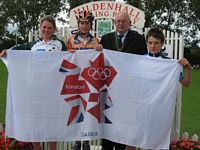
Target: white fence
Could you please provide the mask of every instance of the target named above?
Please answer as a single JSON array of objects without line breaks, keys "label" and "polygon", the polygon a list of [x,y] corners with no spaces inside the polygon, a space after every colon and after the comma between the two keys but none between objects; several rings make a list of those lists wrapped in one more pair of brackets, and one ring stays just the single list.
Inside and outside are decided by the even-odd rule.
[{"label": "white fence", "polygon": [[[75,142],[57,142],[57,150],[73,150],[73,143]],[[101,140],[94,140],[89,142],[91,150],[101,150]],[[41,145],[43,150],[48,150],[50,149],[48,143],[42,143],[42,145]]]},{"label": "white fence", "polygon": [[190,138],[189,135],[187,132],[184,132],[182,135],[182,140],[183,138],[186,139],[191,139],[193,141],[198,141],[198,137],[197,134],[193,134]]},{"label": "white fence", "polygon": [[[168,54],[168,56],[174,59],[178,59],[183,58],[184,52],[184,39],[183,35],[182,35],[172,32],[164,30],[163,31],[165,38],[166,51]],[[177,95],[176,105],[175,108],[174,117],[171,134],[171,138],[179,138],[180,134],[180,121],[181,117],[182,93],[182,88],[181,83]],[[69,28],[65,27],[60,27],[62,28],[58,28],[58,30],[56,34],[58,38],[63,40],[66,44],[67,40],[71,34],[71,30]],[[72,142],[58,142],[58,145],[57,143],[58,150],[71,150],[72,148]],[[94,141],[90,141],[90,142],[92,149],[93,150],[100,150],[101,141],[100,140],[96,140]],[[30,32],[29,35],[29,42],[37,39],[38,35],[39,37],[38,31],[34,32]],[[144,36],[148,32],[149,28],[145,28],[143,32]],[[43,145],[44,150],[48,150],[48,147],[46,143]]]}]

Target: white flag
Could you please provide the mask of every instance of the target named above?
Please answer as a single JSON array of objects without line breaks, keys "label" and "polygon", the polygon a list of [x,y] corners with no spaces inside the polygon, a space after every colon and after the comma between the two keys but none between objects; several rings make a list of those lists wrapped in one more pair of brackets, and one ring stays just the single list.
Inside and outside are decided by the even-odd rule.
[{"label": "white flag", "polygon": [[8,62],[9,80],[7,96],[6,125],[6,132],[8,136],[23,141],[64,141],[87,140],[102,138],[108,139],[117,142],[138,147],[152,149],[166,149],[169,147],[170,133],[176,96],[179,82],[179,78],[181,67],[176,60],[154,58],[106,50],[102,52],[98,52],[94,50],[82,51],[76,51],[76,53],[60,52],[43,52],[17,51],[13,50],[8,52]]}]

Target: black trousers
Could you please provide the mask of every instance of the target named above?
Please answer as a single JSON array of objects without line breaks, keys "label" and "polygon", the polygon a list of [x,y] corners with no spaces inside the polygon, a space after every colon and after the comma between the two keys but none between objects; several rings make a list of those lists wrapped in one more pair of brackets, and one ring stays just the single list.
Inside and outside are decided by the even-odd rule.
[{"label": "black trousers", "polygon": [[126,146],[126,145],[114,142],[110,141],[111,140],[102,139],[102,150],[113,150],[113,149],[115,146],[115,150],[125,150]]}]

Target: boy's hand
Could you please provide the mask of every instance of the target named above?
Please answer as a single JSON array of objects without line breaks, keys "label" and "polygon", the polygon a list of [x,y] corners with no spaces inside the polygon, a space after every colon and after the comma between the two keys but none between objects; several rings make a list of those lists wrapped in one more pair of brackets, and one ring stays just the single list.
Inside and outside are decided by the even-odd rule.
[{"label": "boy's hand", "polygon": [[179,62],[182,66],[187,68],[190,69],[191,69],[191,65],[190,64],[186,58],[181,58],[179,61]]},{"label": "boy's hand", "polygon": [[0,50],[0,57],[6,57],[7,55],[7,54],[6,50]]}]

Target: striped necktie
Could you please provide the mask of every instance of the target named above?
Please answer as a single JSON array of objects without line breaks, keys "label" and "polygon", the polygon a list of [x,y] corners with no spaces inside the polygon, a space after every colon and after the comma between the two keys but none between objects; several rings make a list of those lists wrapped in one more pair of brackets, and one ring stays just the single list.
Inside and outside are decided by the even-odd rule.
[{"label": "striped necktie", "polygon": [[118,35],[118,48],[121,49],[122,47],[122,39],[124,36],[125,35],[122,34]]}]

